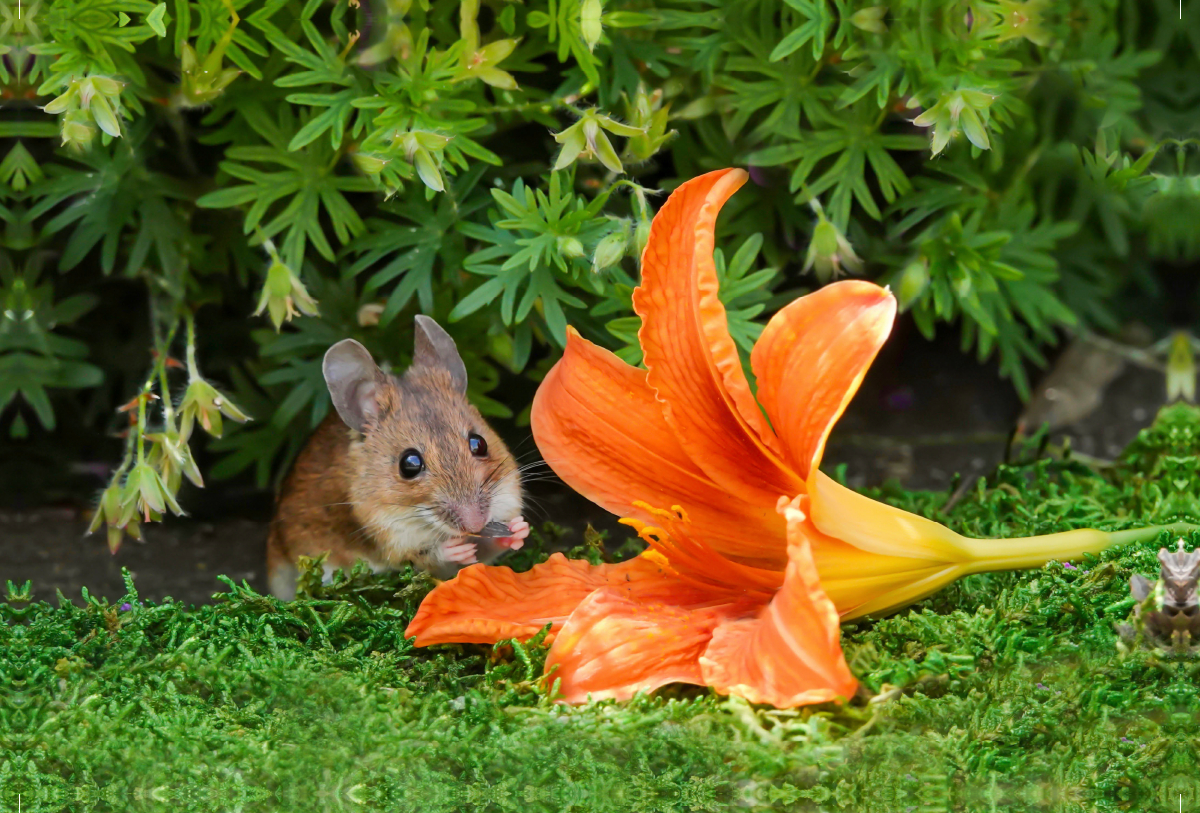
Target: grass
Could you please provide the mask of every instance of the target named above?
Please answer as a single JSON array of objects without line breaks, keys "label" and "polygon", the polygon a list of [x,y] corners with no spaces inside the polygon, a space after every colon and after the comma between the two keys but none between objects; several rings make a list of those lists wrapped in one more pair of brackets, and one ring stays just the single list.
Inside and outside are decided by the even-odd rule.
[{"label": "grass", "polygon": [[[1195,770],[1200,732],[1195,661],[1148,650],[1121,651],[1113,626],[1130,616],[1129,576],[1157,573],[1156,551],[1174,542],[1165,532],[1156,540],[1037,570],[971,576],[897,616],[844,625],[844,650],[867,695],[848,705],[780,711],[721,698],[700,687],[670,687],[653,697],[572,708],[550,703],[539,677],[545,649],[539,645],[411,647],[401,633],[431,583],[409,572],[377,577],[358,569],[324,588],[310,569],[306,598],[286,604],[230,582],[216,604],[192,609],[173,602],[142,603],[130,578],[125,596],[114,604],[85,594],[85,606],[31,602],[28,587],[9,586],[0,629],[0,811],[48,811],[601,811],[834,810],[907,812],[949,810],[1051,811],[1176,809],[1200,802]],[[1172,405],[1128,448],[1115,466],[1097,472],[1072,459],[1038,457],[1038,449],[976,484],[945,514],[947,495],[885,487],[873,495],[977,536],[1029,535],[1089,526],[1116,530],[1200,519],[1200,409]],[[600,557],[599,541],[591,536],[573,555]],[[528,566],[546,554],[530,544],[519,566]]]}]

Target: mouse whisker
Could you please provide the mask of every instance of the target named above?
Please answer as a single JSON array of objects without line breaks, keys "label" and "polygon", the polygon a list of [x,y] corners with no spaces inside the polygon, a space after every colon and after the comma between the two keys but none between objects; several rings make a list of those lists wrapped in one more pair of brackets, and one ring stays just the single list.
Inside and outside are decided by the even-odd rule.
[{"label": "mouse whisker", "polygon": [[500,461],[489,471],[481,483],[481,488],[486,488],[488,485],[499,472],[505,461]]},{"label": "mouse whisker", "polygon": [[353,541],[370,531],[370,525],[364,525],[349,535],[348,541]]},{"label": "mouse whisker", "polygon": [[[525,435],[520,442],[511,448],[511,451],[516,452],[522,450],[528,444],[534,441],[532,433]],[[536,451],[536,446],[534,449],[529,451]]]},{"label": "mouse whisker", "polygon": [[544,521],[549,518],[549,514],[543,503],[539,500],[530,498],[526,505],[525,510],[528,515],[527,519],[531,518],[540,521]]},{"label": "mouse whisker", "polygon": [[528,505],[531,505],[536,507],[543,508],[544,506],[543,500],[537,497],[531,495],[527,495],[525,500]]},{"label": "mouse whisker", "polygon": [[537,475],[521,478],[521,484],[527,486],[534,483],[544,482],[555,483],[561,483],[561,480],[556,475],[548,474],[543,475]]},{"label": "mouse whisker", "polygon": [[521,477],[522,482],[531,481],[538,478],[553,478],[558,477],[556,473],[549,469],[535,470],[524,472],[514,472],[514,474]]}]

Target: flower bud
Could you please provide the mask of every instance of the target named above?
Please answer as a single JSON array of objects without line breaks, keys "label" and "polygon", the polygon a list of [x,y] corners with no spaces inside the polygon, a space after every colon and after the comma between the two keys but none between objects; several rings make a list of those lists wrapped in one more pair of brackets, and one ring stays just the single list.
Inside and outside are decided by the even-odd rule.
[{"label": "flower bud", "polygon": [[615,150],[600,126],[599,122],[593,119],[585,119],[583,129],[584,136],[590,152],[607,168],[612,172],[619,173],[623,172],[623,166]]},{"label": "flower bud", "polygon": [[635,231],[634,242],[639,261],[648,243],[651,229],[651,221],[643,219],[639,221]]},{"label": "flower bud", "polygon": [[378,157],[377,156],[356,151],[351,152],[351,158],[359,169],[365,174],[374,175],[382,172],[389,160]]},{"label": "flower bud", "polygon": [[583,245],[576,237],[570,236],[561,236],[557,238],[557,247],[560,254],[565,257],[573,259],[582,258],[585,252]]},{"label": "flower bud", "polygon": [[54,99],[42,108],[47,114],[56,115],[66,112],[71,109],[75,109],[78,104],[79,98],[79,84],[76,82],[72,82],[66,91]]},{"label": "flower bud", "polygon": [[580,31],[591,52],[599,42],[602,34],[602,17],[603,7],[602,0],[583,0],[580,13]]},{"label": "flower bud", "polygon": [[146,521],[160,518],[168,509],[177,516],[182,515],[183,511],[176,500],[173,492],[167,489],[158,472],[146,460],[135,464],[129,473],[123,486],[121,503],[123,508],[134,507]]},{"label": "flower bud", "polygon": [[214,437],[220,437],[223,431],[222,415],[238,422],[250,420],[231,400],[202,378],[195,377],[189,383],[180,406],[180,423],[179,434],[180,442],[185,443],[190,438],[195,421],[198,420],[207,433]]},{"label": "flower bud", "polygon": [[930,279],[927,263],[923,260],[914,260],[901,273],[897,291],[898,303],[901,311],[906,310],[922,296],[928,286]]},{"label": "flower bud", "polygon": [[284,321],[289,321],[302,313],[306,315],[314,316],[319,314],[316,301],[309,295],[304,285],[282,261],[276,257],[269,268],[258,306],[253,315],[260,315],[264,310],[268,311],[271,319],[278,331]]},{"label": "flower bud", "polygon": [[817,279],[825,283],[842,275],[843,266],[850,271],[859,271],[862,263],[849,243],[833,223],[828,220],[817,204],[818,222],[814,230],[804,268],[805,272],[815,267]]},{"label": "flower bud", "polygon": [[121,137],[121,129],[117,110],[107,97],[101,94],[94,94],[90,100],[88,108],[99,128],[107,134],[115,138]]},{"label": "flower bud", "polygon": [[862,9],[850,16],[850,22],[860,29],[871,33],[882,34],[886,32],[886,25],[882,22],[887,12],[887,6],[874,6]]},{"label": "flower bud", "polygon": [[620,261],[624,257],[628,240],[628,229],[623,223],[620,228],[606,236],[598,243],[593,254],[592,272],[598,273]]},{"label": "flower bud", "polygon": [[91,76],[89,80],[97,92],[110,98],[114,98],[118,97],[124,85],[120,82],[109,77],[101,76]]},{"label": "flower bud", "polygon": [[975,146],[981,149],[990,149],[990,144],[986,129],[985,114],[995,100],[995,96],[982,91],[971,89],[960,89],[943,96],[936,104],[925,110],[912,121],[915,126],[933,127],[932,152],[936,156],[961,130]]},{"label": "flower bud", "polygon": [[112,523],[118,520],[120,512],[120,486],[115,481],[103,492],[97,505],[86,533],[91,535],[107,522]]},{"label": "flower bud", "polygon": [[67,112],[61,122],[62,144],[77,150],[89,147],[95,137],[96,129],[89,114],[86,110],[78,109]]},{"label": "flower bud", "polygon": [[414,163],[419,176],[424,184],[432,190],[440,192],[444,191],[444,184],[440,170],[428,151],[422,147],[415,155]]},{"label": "flower bud", "polygon": [[188,480],[198,487],[204,487],[202,476],[193,458],[190,448],[178,431],[172,429],[165,432],[145,435],[147,439],[153,442],[154,446],[149,456],[152,465],[157,469],[171,492],[177,492],[181,483],[182,476],[186,476]]}]

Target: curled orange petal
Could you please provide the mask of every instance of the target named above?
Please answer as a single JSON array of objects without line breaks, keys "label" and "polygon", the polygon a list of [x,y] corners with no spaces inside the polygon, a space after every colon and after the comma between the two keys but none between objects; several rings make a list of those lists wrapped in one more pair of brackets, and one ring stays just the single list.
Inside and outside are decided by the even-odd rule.
[{"label": "curled orange petal", "polygon": [[612,513],[652,521],[651,517],[634,505],[640,499],[659,505],[684,505],[714,550],[736,562],[781,571],[786,565],[785,524],[772,505],[746,503],[714,484],[683,450],[662,413],[662,405],[646,382],[646,372],[631,366],[569,329],[566,351],[536,391],[530,419],[535,442],[547,464],[571,488]]},{"label": "curled orange petal", "polygon": [[779,495],[800,493],[801,483],[773,448],[779,445],[750,393],[734,344],[728,332],[725,310],[718,297],[718,282],[713,258],[715,221],[722,204],[743,184],[747,176],[743,170],[722,170],[694,178],[676,189],[655,217],[642,261],[642,283],[633,293],[634,308],[643,321],[639,334],[650,385],[665,403],[665,414],[686,453],[716,484],[744,501],[771,509]]},{"label": "curled orange petal", "polygon": [[547,561],[519,574],[504,566],[473,565],[460,571],[454,579],[442,583],[427,595],[404,635],[415,638],[418,646],[445,643],[494,643],[508,638],[530,638],[549,622],[552,626],[550,641],[583,599],[598,588],[610,588],[630,597],[649,602],[679,601],[700,607],[712,601],[708,592],[683,586],[660,558],[643,555],[623,563],[594,565],[582,560],[567,559],[562,553],[553,553]]},{"label": "curled orange petal", "polygon": [[708,644],[713,629],[725,619],[752,611],[753,605],[734,603],[692,610],[670,604],[633,600],[624,592],[602,588],[593,592],[583,601],[560,631],[547,657],[546,669],[552,680],[560,680],[561,699],[572,704],[591,699],[628,699],[641,690],[648,692],[670,683],[702,684],[703,680],[698,660]]},{"label": "curled orange petal", "polygon": [[805,532],[806,518],[794,503],[786,508],[790,560],[782,588],[756,618],[728,620],[713,631],[712,640],[700,660],[704,681],[720,693],[737,695],[749,701],[784,708],[851,697],[858,687],[846,663],[840,645],[839,617],[834,604],[823,591]]},{"label": "curled orange petal", "polygon": [[830,431],[856,392],[869,367],[890,332],[896,313],[896,300],[885,288],[860,280],[847,280],[830,284],[785,306],[769,321],[751,353],[751,363],[758,385],[758,398],[782,443],[789,463],[800,477],[807,479],[818,466]]}]

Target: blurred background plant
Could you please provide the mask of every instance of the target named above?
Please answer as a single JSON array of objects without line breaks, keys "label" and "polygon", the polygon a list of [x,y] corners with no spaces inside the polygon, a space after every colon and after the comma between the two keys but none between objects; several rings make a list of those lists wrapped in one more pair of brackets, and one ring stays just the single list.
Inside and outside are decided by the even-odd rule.
[{"label": "blurred background plant", "polygon": [[470,373],[470,395],[486,416],[523,426],[535,384],[560,353],[567,326],[639,363],[631,295],[650,220],[667,192],[691,176],[730,165],[748,166],[752,180],[725,208],[718,238],[722,294],[737,343],[747,351],[773,311],[796,296],[849,273],[891,285],[920,332],[961,331],[963,350],[991,360],[1025,397],[1031,371],[1066,331],[1106,331],[1146,313],[1162,337],[1194,320],[1200,178],[1195,160],[1199,26],[1178,22],[1173,4],[1104,0],[904,0],[868,7],[836,0],[183,0],[0,0],[0,220],[0,444],[8,499],[52,498],[101,479],[106,483],[93,526],[115,547],[143,523],[186,508],[181,483],[239,477],[261,490],[276,481],[329,406],[319,364],[329,344],[352,335],[397,369],[407,364],[414,312],[430,313],[456,337]]}]

